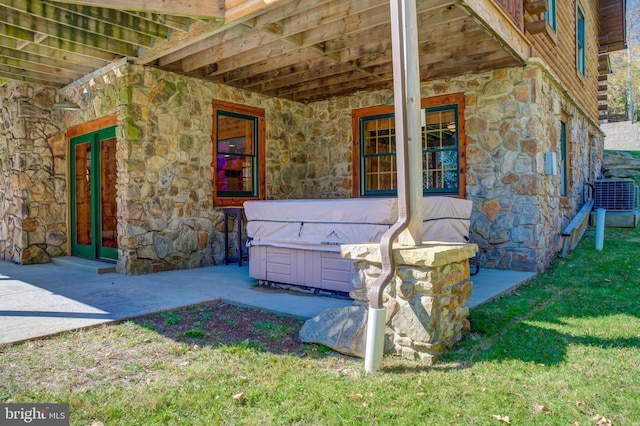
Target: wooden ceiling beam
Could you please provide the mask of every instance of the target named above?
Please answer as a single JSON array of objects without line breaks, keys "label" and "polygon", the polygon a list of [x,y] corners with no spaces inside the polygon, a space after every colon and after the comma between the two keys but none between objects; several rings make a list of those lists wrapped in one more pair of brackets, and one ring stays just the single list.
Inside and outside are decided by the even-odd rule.
[{"label": "wooden ceiling beam", "polygon": [[[273,50],[278,51],[284,49],[278,38],[266,32],[257,30],[253,30],[248,32],[242,36],[213,46],[183,59],[182,64],[183,71],[189,72],[202,67],[213,63],[218,64],[228,61],[232,61],[237,65],[245,64],[245,57],[249,60],[256,56],[257,51],[264,49],[267,51]],[[233,61],[234,57],[240,57],[240,60]],[[225,71],[217,71],[218,74]]]},{"label": "wooden ceiling beam", "polygon": [[[373,27],[379,26],[381,22],[389,21],[389,8],[387,4],[368,11],[360,15],[349,16],[334,22],[329,26],[310,26],[302,33],[303,45],[306,46],[321,43],[339,37],[343,37],[352,33],[361,32]],[[291,33],[286,29],[282,33],[287,34]]]},{"label": "wooden ceiling beam", "polygon": [[136,62],[139,64],[149,64],[157,61],[164,56],[176,53],[182,49],[223,31],[230,27],[221,21],[204,22],[196,21],[190,27],[188,32],[180,33],[172,33],[169,39],[156,42],[153,47],[148,48],[139,56]]},{"label": "wooden ceiling beam", "polygon": [[[85,47],[90,49],[97,50],[123,56],[137,56],[137,48],[132,44],[118,40],[112,39],[90,31],[71,27],[31,15],[20,13],[12,9],[6,8],[0,8],[0,20],[3,23],[8,22],[11,24],[3,24],[6,28],[14,27],[35,33],[46,34],[53,38],[58,39],[66,43]],[[4,33],[10,36],[10,33],[6,32]]]},{"label": "wooden ceiling beam", "polygon": [[161,57],[158,61],[159,66],[165,66],[181,60],[204,51],[208,49],[212,49],[221,44],[242,36],[249,32],[249,28],[241,25],[236,25],[224,31],[210,35],[210,36],[176,51]]},{"label": "wooden ceiling beam", "polygon": [[321,11],[322,16],[326,17],[335,15],[333,10],[340,5],[344,5],[347,7],[351,7],[367,3],[384,1],[386,0],[351,0],[347,1],[343,0],[298,0],[294,2],[283,3],[276,7],[266,11],[256,16],[254,24],[255,28],[262,28],[271,24],[292,19],[307,20],[309,15]]},{"label": "wooden ceiling beam", "polygon": [[310,80],[271,91],[278,97],[286,97],[297,93],[304,94],[305,92],[314,91],[320,88],[325,88],[335,86],[345,87],[349,84],[360,85],[363,81],[371,82],[376,80],[368,76],[364,76],[357,71],[343,68],[342,72],[327,76]]},{"label": "wooden ceiling beam", "polygon": [[[260,25],[263,30],[272,32],[277,36],[281,36],[282,41],[314,51],[320,55],[325,56],[337,63],[341,62],[340,55],[326,52],[323,43],[334,36],[357,30],[363,31],[370,26],[374,26],[381,20],[389,20],[389,7],[387,3],[378,0],[357,2],[347,4],[336,2],[325,3],[318,8],[303,14],[299,13],[282,21],[269,25],[257,18],[255,24]],[[346,63],[347,67],[373,78],[378,78],[359,68],[355,63]],[[318,16],[322,17],[322,25],[319,25]],[[245,63],[240,58],[239,63]]]},{"label": "wooden ceiling beam", "polygon": [[133,14],[111,9],[100,8],[70,4],[61,4],[45,0],[43,3],[49,4],[70,14],[80,17],[84,17],[113,25],[130,29],[138,33],[146,35],[150,37],[164,39],[168,38],[170,33],[169,27],[153,20],[150,20],[137,14]]},{"label": "wooden ceiling beam", "polygon": [[132,10],[152,13],[187,16],[196,16],[210,18],[217,18],[222,19],[224,16],[225,4],[224,0],[146,0],[142,1],[122,0],[56,0],[57,2],[70,4],[83,5],[121,10]]},{"label": "wooden ceiling beam", "polygon": [[318,64],[318,61],[327,61],[328,59],[308,50],[300,50],[295,53],[268,58],[264,58],[260,61],[254,64],[244,67],[235,69],[221,75],[222,81],[230,83],[265,74],[273,73],[274,68],[279,71],[276,75],[288,75],[287,69],[292,72],[299,69],[306,69]]},{"label": "wooden ceiling beam", "polygon": [[[332,63],[315,58],[311,54],[311,58],[305,58],[304,62],[289,61],[282,59],[276,71],[271,72],[274,65],[265,63],[247,67],[224,74],[223,81],[232,82],[267,92],[273,88],[288,84],[282,79],[291,79],[290,85],[300,81],[296,75],[304,72],[308,72],[312,63],[313,67],[324,66],[329,67]],[[391,55],[387,32],[391,30],[388,25],[383,24],[380,29],[368,30],[364,32],[351,34],[347,36],[354,46],[362,46],[362,40],[372,40],[370,50],[356,48],[349,50],[344,43],[345,39],[341,39],[343,44],[337,48],[333,49],[338,43],[328,42],[324,50],[342,51],[341,61],[353,63],[349,67],[356,66],[360,72],[372,72],[368,67],[382,63],[390,64]],[[466,18],[453,24],[447,23],[440,26],[421,26],[421,34],[423,39],[432,39],[432,43],[427,49],[437,48],[438,45],[444,45],[447,49],[455,47],[455,42],[450,46],[446,40],[452,40],[451,36],[459,34],[466,28],[470,28],[481,37],[483,34],[466,15],[458,13],[454,14],[447,10],[441,11],[431,10],[434,14],[443,13],[449,17],[448,21],[454,20],[457,15]],[[437,40],[433,40],[434,35],[443,36]],[[365,62],[355,62],[364,57]],[[269,84],[263,84],[267,81],[273,81]],[[257,69],[260,65],[264,69]],[[388,40],[385,42],[379,40]],[[372,75],[376,75],[375,71]]]},{"label": "wooden ceiling beam", "polygon": [[[286,1],[278,0],[260,0],[264,3],[258,8],[250,10],[245,10],[231,21],[195,22],[189,29],[188,34],[178,35],[179,36],[172,35],[171,39],[164,42],[158,43],[151,49],[149,49],[136,61],[141,64],[148,64],[154,62],[167,55],[175,53],[179,56],[180,49],[188,48],[191,44],[196,43],[216,34],[224,31],[236,25],[249,22],[257,16],[268,12],[286,3]],[[240,1],[232,4],[235,4],[237,8],[242,6]]]},{"label": "wooden ceiling beam", "polygon": [[19,78],[13,78],[22,81],[26,81],[39,82],[36,84],[47,85],[52,85],[58,87],[62,87],[73,82],[73,79],[41,73],[35,71],[27,70],[20,68],[16,68],[9,65],[0,64],[0,76],[12,78],[8,76],[21,77]]},{"label": "wooden ceiling beam", "polygon": [[[387,35],[391,28],[386,24],[380,27],[373,28],[363,33],[354,34],[326,43],[325,48],[328,52],[336,51],[341,53],[340,61],[351,62],[358,61],[362,58],[377,57],[387,57],[387,53],[391,51],[391,40]],[[434,50],[456,48],[459,44],[458,36],[463,33],[468,38],[478,41],[489,38],[481,29],[474,25],[467,18],[442,24],[426,24],[418,26],[421,49]],[[363,44],[362,40],[367,40]]]},{"label": "wooden ceiling beam", "polygon": [[243,52],[241,56],[238,55],[215,62],[212,65],[216,68],[205,76],[210,77],[226,73],[240,67],[245,67],[262,61],[266,58],[270,58],[295,52],[298,47],[288,43],[285,43],[281,40],[277,39],[268,43]]},{"label": "wooden ceiling beam", "polygon": [[[22,48],[18,49],[18,44],[22,41],[0,35],[0,45],[3,49],[20,50],[22,52],[29,54],[30,61],[38,62],[38,58],[51,57],[64,62],[69,66],[80,69],[86,67],[92,69],[89,72],[102,67],[109,63],[111,59],[102,60],[88,56],[80,55],[69,52],[59,51],[44,45],[31,42],[27,44]],[[2,26],[0,23],[0,31]]]},{"label": "wooden ceiling beam", "polygon": [[60,84],[36,78],[29,77],[19,73],[11,72],[3,70],[0,66],[0,82],[4,79],[17,81],[32,84],[49,87],[53,87],[57,89],[64,87],[64,84]]},{"label": "wooden ceiling beam", "polygon": [[323,57],[319,57],[317,62],[305,69],[296,68],[296,72],[289,72],[287,76],[276,73],[268,73],[262,74],[260,79],[252,79],[252,84],[247,81],[238,81],[240,85],[248,87],[261,92],[270,92],[303,83],[312,80],[320,78],[324,78],[353,71],[351,67],[331,61]]},{"label": "wooden ceiling beam", "polygon": [[26,16],[30,16],[32,20],[25,19],[25,24],[30,26],[30,28],[38,28],[39,31],[47,33],[47,30],[40,30],[40,26],[43,21],[48,22],[48,27],[50,32],[51,27],[61,25],[61,28],[74,28],[81,31],[88,32],[132,44],[144,46],[149,46],[152,42],[152,36],[137,32],[114,21],[108,21],[98,20],[91,18],[87,19],[81,15],[73,14],[64,9],[55,7],[55,5],[43,2],[36,2],[30,3],[28,8],[24,0],[2,0],[7,7]]},{"label": "wooden ceiling beam", "polygon": [[49,56],[43,56],[31,54],[23,50],[16,50],[0,44],[2,48],[0,51],[0,56],[14,59],[20,64],[16,66],[33,67],[41,66],[54,68],[58,70],[62,73],[78,74],[83,75],[93,72],[96,69],[93,67],[78,65],[72,62],[59,59]]},{"label": "wooden ceiling beam", "polygon": [[255,16],[289,1],[290,0],[247,0],[239,1],[227,0],[225,5],[226,9],[224,13],[224,20],[228,23],[237,21],[239,22]]},{"label": "wooden ceiling beam", "polygon": [[[440,59],[440,55],[454,53],[459,55],[460,45],[456,36],[462,33],[469,39],[474,41],[473,46],[483,43],[488,43],[488,46],[499,49],[499,45],[478,27],[471,24],[465,19],[442,27],[436,26],[419,26],[419,50],[421,54],[421,63]],[[361,68],[369,69],[382,65],[390,67],[392,62],[390,45],[380,45],[387,48],[376,51],[368,51],[354,46],[353,50],[347,49],[343,50],[343,60],[357,62]],[[387,40],[380,37],[376,37],[370,33],[368,39],[373,40],[378,39]]]},{"label": "wooden ceiling beam", "polygon": [[[421,12],[418,16],[418,22],[419,40],[423,41],[436,33],[441,40],[440,31],[451,33],[455,31],[464,31],[469,28],[475,28],[476,26],[469,22],[469,18],[457,8],[446,7],[434,8],[435,7],[428,8],[423,5],[420,8]],[[390,49],[391,42],[390,37],[391,28],[389,21],[384,21],[378,25],[367,29],[362,32],[354,32],[329,40],[325,44],[325,52],[343,51],[349,49],[357,48],[362,45],[364,39],[368,43],[385,41],[384,45]],[[463,19],[466,24],[461,26],[458,22]],[[452,25],[456,26],[456,30],[451,30]]]},{"label": "wooden ceiling beam", "polygon": [[[70,58],[76,55],[81,55],[96,60],[112,61],[116,56],[111,53],[81,45],[67,40],[48,37],[38,44],[38,46],[43,46],[58,52],[57,55],[66,56]],[[0,34],[4,34],[17,40],[27,41],[32,44],[36,33],[16,28],[0,22]]]},{"label": "wooden ceiling beam", "polygon": [[437,78],[457,76],[467,72],[482,72],[498,68],[520,65],[511,55],[497,54],[495,52],[491,54],[482,54],[469,58],[465,68],[462,70],[459,66],[459,61],[444,61],[429,63],[424,68],[421,64],[421,74],[423,81]]},{"label": "wooden ceiling beam", "polygon": [[5,65],[5,66],[17,69],[21,69],[26,72],[31,72],[35,74],[39,74],[75,80],[81,78],[84,74],[80,72],[67,70],[63,68],[27,61],[17,59],[13,57],[4,56],[3,53],[12,53],[10,52],[2,52],[0,55],[0,65]]},{"label": "wooden ceiling beam", "polygon": [[289,99],[300,102],[315,102],[354,93],[358,91],[369,90],[379,90],[392,88],[393,84],[389,81],[373,81],[366,79],[349,80],[335,85],[320,87],[306,91],[297,92],[285,97]]},{"label": "wooden ceiling beam", "polygon": [[[357,64],[349,62],[345,62],[341,60],[339,53],[327,53],[324,48],[323,44],[317,44],[313,45],[308,45],[304,46],[305,49],[316,53],[320,56],[325,57],[329,59],[334,63],[343,65],[352,70],[357,71],[370,77],[376,78],[377,76],[369,73],[369,72],[360,68]],[[301,35],[295,35],[282,38],[281,39],[283,42],[292,44],[295,47],[301,47],[302,41]]]},{"label": "wooden ceiling beam", "polygon": [[[504,63],[503,58],[510,56],[506,52],[500,49],[496,49],[496,44],[495,40],[487,38],[476,42],[467,46],[461,46],[457,48],[446,48],[440,49],[428,48],[424,45],[419,45],[420,57],[420,64],[421,74],[423,77],[434,78],[434,70],[439,73],[442,66],[446,66],[452,76],[478,68],[476,62],[486,62],[484,69],[495,67],[491,61],[495,60],[499,60],[500,64]],[[364,68],[370,69],[374,72],[386,78],[391,78],[392,72],[391,52],[387,52],[386,57],[367,58],[360,61],[360,65]],[[517,60],[512,58],[510,65],[514,65],[518,64]],[[460,67],[461,61],[465,61],[465,67]],[[439,76],[446,76],[446,74],[436,74]]]},{"label": "wooden ceiling beam", "polygon": [[[125,12],[131,15],[161,25],[173,30],[183,32],[187,32],[190,30],[192,23],[199,22],[208,23],[210,20],[198,20],[192,17],[184,17],[172,15],[165,15],[154,13],[127,11]],[[212,22],[223,22],[220,20],[212,20]]]},{"label": "wooden ceiling beam", "polygon": [[[389,18],[389,5],[388,1],[380,0],[357,0],[355,1],[332,1],[321,4],[316,3],[314,7],[308,10],[300,11],[297,9],[291,14],[277,21],[282,28],[282,35],[285,37],[304,32],[312,28],[322,28],[326,30],[332,29],[337,25],[342,27],[346,25],[339,22],[346,20],[347,24],[353,26],[355,22],[360,20],[365,21],[370,20],[372,16],[376,16],[382,8],[388,22]],[[256,26],[260,28],[265,26],[264,18],[261,16],[256,19]]]}]

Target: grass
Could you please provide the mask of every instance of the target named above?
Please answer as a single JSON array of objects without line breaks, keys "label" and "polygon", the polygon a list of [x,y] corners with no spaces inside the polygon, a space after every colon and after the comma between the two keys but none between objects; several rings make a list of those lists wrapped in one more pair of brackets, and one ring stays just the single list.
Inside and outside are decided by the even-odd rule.
[{"label": "grass", "polygon": [[167,312],[160,315],[164,320],[165,324],[166,325],[172,325],[179,324],[182,320],[180,316],[175,312]]},{"label": "grass", "polygon": [[[392,356],[385,356],[381,373],[365,375],[362,360],[335,355],[322,346],[307,346],[302,353],[276,355],[250,340],[235,344],[199,345],[172,340],[155,329],[131,321],[34,341],[0,349],[0,402],[70,402],[72,424],[83,425],[99,422],[109,425],[258,425],[368,425],[372,424],[495,425],[504,424],[525,425],[640,425],[640,229],[606,229],[604,251],[595,251],[593,231],[589,231],[579,246],[564,259],[556,259],[553,266],[512,295],[470,310],[471,331],[437,366],[428,367]],[[252,326],[269,335],[284,332],[271,320],[252,321]],[[175,319],[167,314],[165,322]]]},{"label": "grass", "polygon": [[281,339],[283,335],[290,333],[293,331],[290,326],[285,324],[281,324],[271,320],[264,321],[259,321],[255,322],[253,326],[255,330],[266,335],[269,339],[274,341]]}]

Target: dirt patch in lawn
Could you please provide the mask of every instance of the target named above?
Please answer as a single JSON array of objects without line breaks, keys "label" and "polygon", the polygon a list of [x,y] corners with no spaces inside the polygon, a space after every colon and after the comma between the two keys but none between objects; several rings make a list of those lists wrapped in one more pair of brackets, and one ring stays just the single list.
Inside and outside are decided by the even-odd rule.
[{"label": "dirt patch in lawn", "polygon": [[97,392],[119,386],[136,388],[158,382],[172,383],[174,377],[180,377],[186,369],[214,369],[213,365],[226,365],[221,360],[239,353],[256,353],[260,352],[305,357],[325,354],[317,345],[302,344],[297,336],[304,320],[257,309],[240,307],[217,301],[129,319],[118,324],[111,323],[17,344],[0,347],[0,402],[10,402],[31,395],[32,391],[60,393],[71,392],[78,393]]},{"label": "dirt patch in lawn", "polygon": [[202,304],[165,312],[135,318],[132,322],[151,329],[175,341],[202,346],[209,345],[217,346],[227,344],[248,344],[262,350],[278,354],[285,353],[294,353],[300,350],[302,344],[298,338],[298,334],[303,324],[304,320],[262,310],[237,306],[218,301],[207,304]]}]

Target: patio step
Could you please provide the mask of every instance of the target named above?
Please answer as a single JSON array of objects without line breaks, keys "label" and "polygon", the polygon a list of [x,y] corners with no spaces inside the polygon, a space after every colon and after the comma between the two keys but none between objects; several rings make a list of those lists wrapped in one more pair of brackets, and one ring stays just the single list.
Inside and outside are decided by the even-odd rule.
[{"label": "patio step", "polygon": [[115,263],[104,261],[94,260],[71,256],[64,256],[62,257],[56,257],[52,258],[52,263],[59,266],[63,266],[101,274],[117,272]]}]

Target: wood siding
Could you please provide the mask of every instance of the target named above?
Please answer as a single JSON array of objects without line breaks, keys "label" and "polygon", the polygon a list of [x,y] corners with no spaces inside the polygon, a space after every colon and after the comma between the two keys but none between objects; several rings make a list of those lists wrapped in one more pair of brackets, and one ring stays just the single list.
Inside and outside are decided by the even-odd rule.
[{"label": "wood siding", "polygon": [[[581,0],[577,1],[557,0],[557,29],[556,40],[544,33],[529,36],[532,43],[533,55],[543,59],[559,77],[563,84],[569,89],[572,97],[576,99],[593,120],[598,120],[598,57],[599,17],[598,2],[594,0]],[[576,34],[576,12],[578,3],[582,9],[585,17],[585,58],[586,74],[584,77],[577,69]],[[551,29],[547,30],[552,33]]]},{"label": "wood siding", "polygon": [[497,3],[499,3],[511,17],[515,25],[523,32],[524,27],[523,14],[523,2],[520,0],[497,0]]}]

